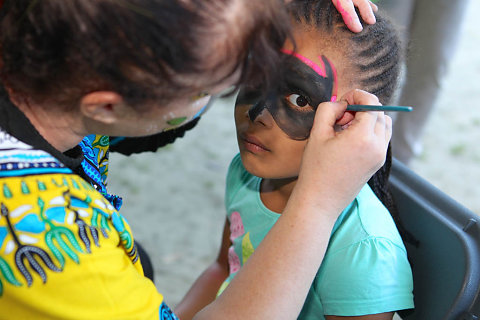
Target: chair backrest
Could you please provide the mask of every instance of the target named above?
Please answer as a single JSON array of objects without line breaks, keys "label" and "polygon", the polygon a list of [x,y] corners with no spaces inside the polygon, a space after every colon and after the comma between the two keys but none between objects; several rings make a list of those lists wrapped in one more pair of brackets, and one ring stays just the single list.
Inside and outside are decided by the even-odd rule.
[{"label": "chair backrest", "polygon": [[[480,319],[480,217],[467,209],[417,175],[400,162],[394,159],[390,181],[393,194],[399,210],[400,218],[404,226],[419,242],[418,246],[406,244],[414,276],[415,312],[403,319],[414,320],[469,320]],[[480,187],[478,197],[480,201]]]}]

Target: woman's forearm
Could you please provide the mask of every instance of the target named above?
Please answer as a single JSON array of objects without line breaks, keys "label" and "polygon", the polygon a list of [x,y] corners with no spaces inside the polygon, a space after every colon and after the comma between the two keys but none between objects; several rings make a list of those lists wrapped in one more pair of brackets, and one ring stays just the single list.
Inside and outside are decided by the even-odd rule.
[{"label": "woman's forearm", "polygon": [[174,310],[176,315],[182,320],[192,319],[195,314],[211,302],[215,300],[218,291],[221,285],[228,275],[228,268],[221,266],[218,262],[214,262],[210,267],[205,270],[195,282],[182,300]]},{"label": "woman's forearm", "polygon": [[319,212],[310,212],[310,206],[299,199],[290,203],[269,233],[219,298],[197,315],[194,319],[294,319],[298,316],[314,277],[322,261],[329,239],[332,228],[338,214],[323,214]]}]

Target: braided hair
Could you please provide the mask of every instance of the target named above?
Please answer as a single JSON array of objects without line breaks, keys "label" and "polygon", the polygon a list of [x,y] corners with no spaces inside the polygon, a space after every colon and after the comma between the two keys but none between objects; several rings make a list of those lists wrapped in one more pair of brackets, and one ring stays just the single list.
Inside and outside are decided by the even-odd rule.
[{"label": "braided hair", "polygon": [[[322,42],[328,43],[329,51],[332,47],[337,52],[343,52],[351,70],[354,85],[377,96],[381,104],[387,104],[392,98],[396,90],[399,80],[400,65],[403,57],[400,41],[394,28],[390,22],[380,14],[376,13],[376,23],[372,25],[367,24],[362,21],[363,29],[361,33],[353,33],[346,26],[342,17],[330,0],[293,0],[289,6],[290,14],[296,24],[313,27],[321,34]],[[392,160],[391,146],[389,145],[384,165],[378,170],[368,182],[375,194],[389,211],[393,218],[404,241],[409,242],[414,241],[412,236],[406,231],[401,222],[391,193],[389,189],[388,182]]]}]

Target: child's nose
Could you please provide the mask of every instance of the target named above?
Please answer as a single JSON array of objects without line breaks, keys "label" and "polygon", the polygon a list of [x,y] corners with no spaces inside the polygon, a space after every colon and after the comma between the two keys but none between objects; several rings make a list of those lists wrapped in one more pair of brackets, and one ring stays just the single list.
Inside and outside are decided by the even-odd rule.
[{"label": "child's nose", "polygon": [[257,117],[261,114],[266,107],[265,102],[263,101],[258,101],[258,102],[251,106],[249,110],[248,111],[248,116],[251,121],[254,122]]},{"label": "child's nose", "polygon": [[251,122],[254,123],[258,123],[268,127],[270,127],[274,121],[272,116],[268,109],[263,102],[260,102],[253,106],[247,111],[247,115]]}]

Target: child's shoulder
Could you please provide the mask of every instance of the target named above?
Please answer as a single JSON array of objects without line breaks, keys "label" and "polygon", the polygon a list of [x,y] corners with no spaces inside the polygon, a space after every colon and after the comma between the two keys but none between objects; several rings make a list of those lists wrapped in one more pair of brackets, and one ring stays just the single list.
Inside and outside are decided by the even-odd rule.
[{"label": "child's shoulder", "polygon": [[336,224],[332,236],[332,246],[338,249],[344,248],[353,245],[367,244],[373,241],[387,242],[392,245],[404,248],[403,242],[400,236],[394,221],[390,213],[387,209],[376,196],[369,186],[365,185],[351,204],[344,211],[341,215]]},{"label": "child's shoulder", "polygon": [[368,236],[388,238],[396,242],[402,243],[401,239],[394,221],[389,211],[378,198],[367,183],[362,189],[356,198],[358,218]]},{"label": "child's shoulder", "polygon": [[341,215],[332,236],[318,276],[315,280],[316,291],[321,301],[326,314],[371,314],[385,312],[389,310],[397,310],[413,308],[413,298],[412,293],[413,283],[411,270],[404,245],[389,212],[376,197],[367,184],[360,192],[357,197]]}]

